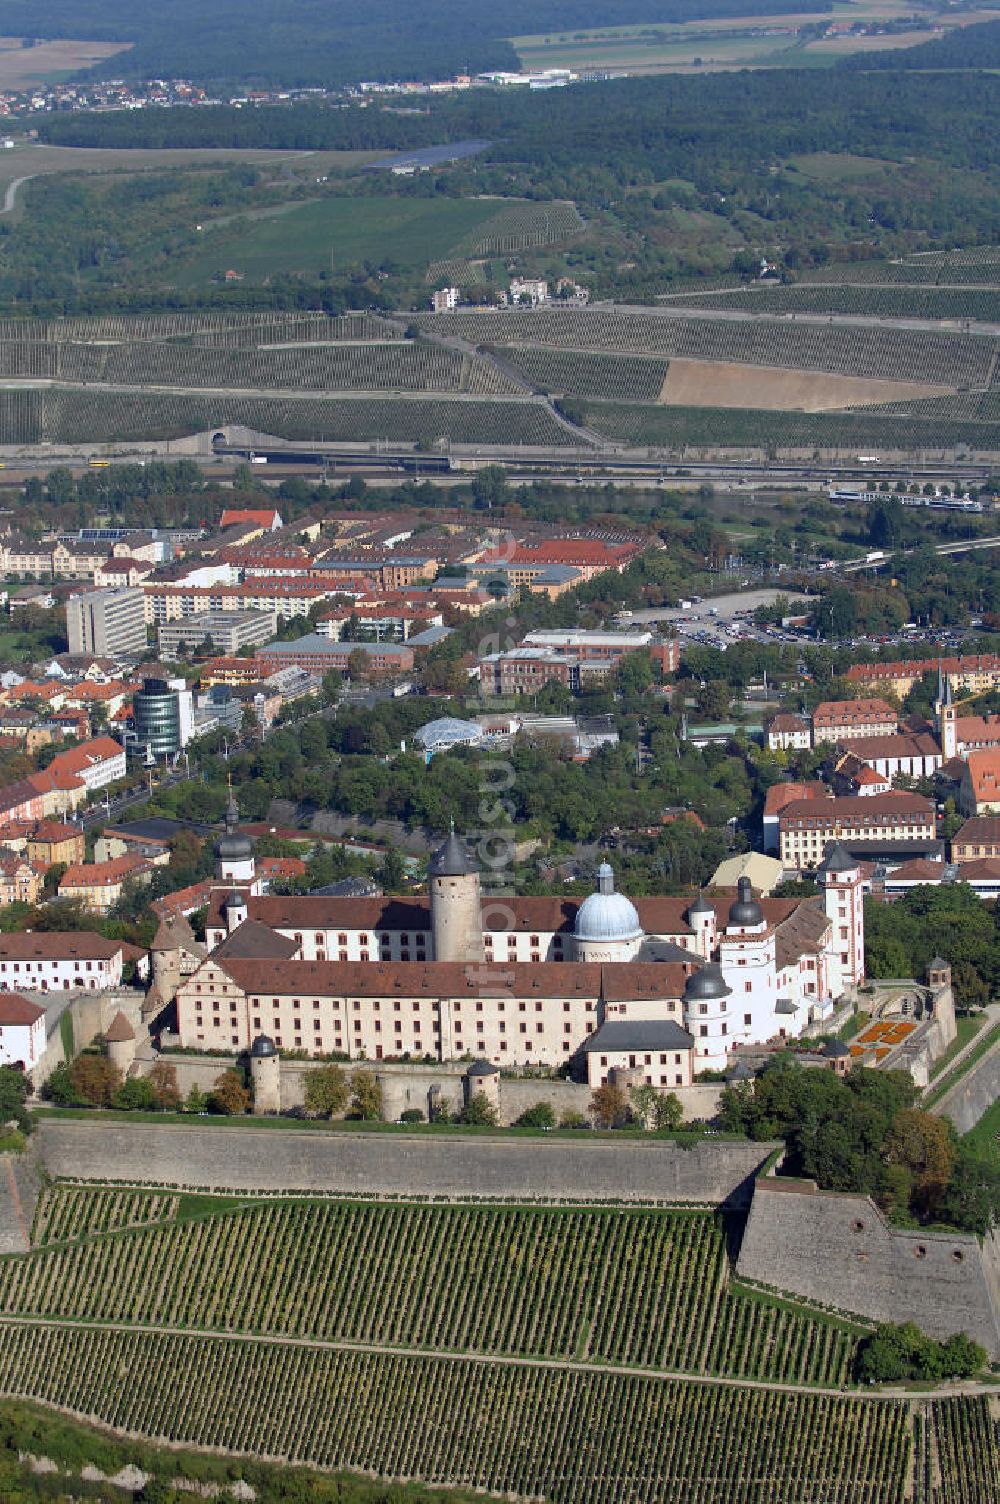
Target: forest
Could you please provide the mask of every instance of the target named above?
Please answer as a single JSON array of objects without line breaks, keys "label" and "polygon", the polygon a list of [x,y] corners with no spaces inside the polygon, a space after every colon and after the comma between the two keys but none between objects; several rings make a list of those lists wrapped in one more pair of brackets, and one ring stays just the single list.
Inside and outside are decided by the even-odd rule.
[{"label": "forest", "polygon": [[382,172],[342,169],[318,186],[289,171],[249,166],[213,171],[187,169],[98,182],[82,176],[34,180],[24,187],[25,215],[0,225],[0,305],[35,313],[139,310],[209,301],[230,306],[418,307],[426,295],[422,268],[403,269],[391,239],[379,241],[364,263],[318,276],[273,274],[225,288],[187,274],[205,252],[196,223],[292,201],[350,198],[361,224],[396,201],[469,199],[480,196],[574,203],[587,224],[579,234],[520,258],[519,266],[582,280],[595,296],[650,303],[669,286],[722,275],[742,275],[766,253],[791,277],[827,263],[995,240],[1000,189],[1000,143],[992,126],[1000,112],[1000,77],[984,72],[956,111],[954,78],[941,74],[885,73],[874,91],[867,75],[837,70],[763,71],[695,77],[633,78],[544,92],[480,90],[422,103],[412,114],[387,104],[163,110],[40,117],[38,129],[48,143],[91,147],[201,146],[309,150],[400,150],[476,137],[492,143],[482,154],[446,169],[401,179]]},{"label": "forest", "polygon": [[955,29],[943,37],[925,42],[911,48],[871,53],[842,60],[839,66],[843,69],[870,71],[919,71],[937,69],[995,69],[1000,67],[1000,20]]}]

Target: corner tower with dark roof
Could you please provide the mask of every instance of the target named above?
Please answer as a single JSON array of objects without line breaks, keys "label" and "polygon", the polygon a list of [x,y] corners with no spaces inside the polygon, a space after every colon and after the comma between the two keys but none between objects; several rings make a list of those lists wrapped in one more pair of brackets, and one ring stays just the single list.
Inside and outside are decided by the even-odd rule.
[{"label": "corner tower with dark roof", "polygon": [[465,844],[452,829],[448,839],[432,855],[428,868],[428,880],[434,960],[475,964],[484,961],[481,902],[480,867]]}]

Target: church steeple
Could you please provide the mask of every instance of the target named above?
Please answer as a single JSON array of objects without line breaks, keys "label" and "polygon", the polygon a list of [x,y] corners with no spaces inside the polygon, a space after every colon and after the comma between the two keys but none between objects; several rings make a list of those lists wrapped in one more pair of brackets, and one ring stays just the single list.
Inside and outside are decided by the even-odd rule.
[{"label": "church steeple", "polygon": [[221,882],[255,883],[255,862],[253,841],[247,836],[238,832],[239,811],[230,779],[229,798],[225,814],[225,832],[216,844],[216,877]]}]

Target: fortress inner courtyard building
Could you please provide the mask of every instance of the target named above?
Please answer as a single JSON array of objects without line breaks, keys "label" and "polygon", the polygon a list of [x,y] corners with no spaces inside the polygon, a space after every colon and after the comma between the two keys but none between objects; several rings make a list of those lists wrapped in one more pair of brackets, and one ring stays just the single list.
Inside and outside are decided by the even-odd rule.
[{"label": "fortress inner courtyard building", "polygon": [[597,1086],[617,1067],[664,1089],[688,1086],[698,1070],[725,1068],[734,1046],[792,1037],[831,1014],[838,999],[851,995],[864,978],[862,872],[843,847],[833,846],[817,873],[821,894],[805,899],[759,899],[743,877],[734,895],[630,898],[617,891],[610,864],[599,867],[594,891],[586,897],[490,897],[481,891],[479,866],[454,832],[431,857],[425,898],[261,895],[251,844],[230,822],[218,850],[217,876],[207,919],[207,954],[195,968],[162,966],[176,978],[178,1029],[184,1047],[243,1052],[263,1033],[281,1050],[376,1061],[484,1059],[501,1068],[574,1066]]}]

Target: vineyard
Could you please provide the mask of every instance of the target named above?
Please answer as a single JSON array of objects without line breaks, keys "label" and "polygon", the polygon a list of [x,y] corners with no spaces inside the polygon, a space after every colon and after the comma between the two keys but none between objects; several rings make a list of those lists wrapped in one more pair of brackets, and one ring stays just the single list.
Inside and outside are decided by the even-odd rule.
[{"label": "vineyard", "polygon": [[[729,1287],[722,1231],[710,1213],[433,1207],[292,1201],[175,1222],[163,1196],[61,1189],[44,1198],[39,1214],[45,1242],[81,1238],[75,1246],[42,1251],[0,1264],[0,1313],[107,1322],[147,1320],[145,1290],[157,1289],[156,1322],[163,1325],[444,1350],[615,1362],[671,1370],[837,1385],[846,1382],[857,1336],[853,1329],[792,1308],[763,1302]],[[102,1238],[102,1201],[112,1204],[107,1227],[157,1222],[139,1233]]]},{"label": "vineyard", "polygon": [[573,203],[560,201],[538,203],[523,202],[506,206],[479,228],[462,248],[475,257],[502,256],[555,244],[579,233],[586,226]]},{"label": "vineyard", "polygon": [[969,387],[986,386],[1000,341],[978,335],[815,323],[788,323],[761,319],[675,318],[668,313],[594,309],[513,308],[421,315],[415,321],[429,324],[436,332],[457,335],[479,344],[602,350],[735,362]]},{"label": "vineyard", "polygon": [[778,313],[827,313],[865,317],[934,320],[967,320],[1000,323],[1000,287],[951,287],[838,284],[826,285],[816,283],[781,286],[762,285],[733,292],[705,293],[680,296],[669,300],[667,306],[751,311],[764,315]]},{"label": "vineyard", "polygon": [[983,1399],[941,1400],[931,1408],[930,1437],[940,1481],[937,1497],[941,1504],[966,1504],[967,1500],[992,1499],[1000,1495],[1000,1464],[998,1458],[1000,1427],[991,1414],[989,1400]]},{"label": "vineyard", "polygon": [[676,448],[701,445],[710,448],[797,449],[812,452],[823,449],[878,448],[905,451],[947,451],[962,443],[977,451],[1000,449],[1000,422],[966,422],[912,417],[871,415],[867,409],[846,413],[811,414],[752,409],[631,406],[589,401],[583,406],[582,417],[587,427],[613,441],[634,446]]},{"label": "vineyard", "polygon": [[126,1190],[95,1191],[89,1188],[65,1186],[55,1187],[46,1186],[42,1191],[37,1204],[32,1232],[32,1241],[37,1244],[48,1244],[128,1227],[141,1226],[173,1217],[177,1213],[180,1197],[170,1193],[149,1193]]},{"label": "vineyard", "polygon": [[442,283],[466,288],[486,284],[487,278],[486,270],[482,263],[464,258],[451,258],[431,262],[425,275],[425,281],[430,287]]},{"label": "vineyard", "polygon": [[71,382],[97,382],[120,386],[160,386],[244,391],[301,390],[320,392],[360,390],[459,392],[473,390],[485,395],[518,395],[521,389],[491,363],[421,341],[320,344],[284,347],[208,348],[180,342],[133,341],[123,345],[64,343],[58,345],[0,344],[0,378],[24,376],[49,377]]},{"label": "vineyard", "polygon": [[[316,396],[260,397],[62,386],[31,393],[1,393],[0,397],[21,396],[40,400],[41,429],[35,438],[58,443],[110,442],[133,439],[169,439],[233,424],[294,440],[420,443],[430,447],[440,443],[560,446],[576,442],[574,435],[557,421],[546,404],[538,400],[491,400]],[[24,432],[29,416],[19,407],[5,410],[0,404],[0,443],[32,442]]]},{"label": "vineyard", "polygon": [[[40,1326],[0,1325],[0,1372],[6,1394],[45,1401],[105,1424],[164,1440],[477,1488],[562,1504],[724,1504],[905,1504],[914,1419],[910,1405],[817,1394],[750,1390],[608,1372],[156,1333]],[[956,1401],[980,1443],[993,1450],[981,1407]],[[966,1491],[961,1504],[996,1504],[998,1490],[987,1483],[976,1495]]]},{"label": "vineyard", "polygon": [[545,392],[611,399],[629,402],[657,402],[669,367],[669,361],[630,356],[580,351],[541,349],[504,350],[504,358],[537,389]]},{"label": "vineyard", "polygon": [[[0,1259],[0,1394],[50,1405],[129,1434],[174,1443],[567,1504],[1000,1504],[997,1437],[991,1399],[976,1397],[882,1399],[844,1393],[858,1330],[829,1316],[732,1286],[722,1223],[712,1210],[379,1203],[296,1198],[242,1201],[156,1190],[56,1184],[43,1188],[35,1216],[33,1253]],[[779,1387],[740,1387],[750,1377]]]}]

